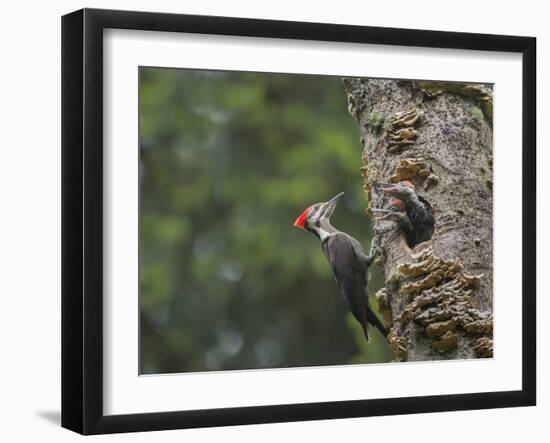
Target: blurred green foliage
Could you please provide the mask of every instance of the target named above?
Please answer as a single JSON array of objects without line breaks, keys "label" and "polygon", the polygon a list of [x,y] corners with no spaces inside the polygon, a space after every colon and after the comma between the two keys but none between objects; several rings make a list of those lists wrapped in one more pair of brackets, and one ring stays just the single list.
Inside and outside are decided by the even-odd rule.
[{"label": "blurred green foliage", "polygon": [[[367,345],[358,324],[347,313],[319,243],[312,234],[293,228],[294,219],[310,204],[326,200],[341,191],[347,192],[332,218],[334,225],[358,238],[368,252],[371,234],[369,218],[365,216],[360,170],[361,152],[356,124],[347,114],[345,94],[339,77],[140,68],[140,373],[150,373],[324,365],[390,361],[391,355],[383,338],[371,327],[373,340]],[[371,278],[371,294],[382,285],[382,275],[377,268]]]}]

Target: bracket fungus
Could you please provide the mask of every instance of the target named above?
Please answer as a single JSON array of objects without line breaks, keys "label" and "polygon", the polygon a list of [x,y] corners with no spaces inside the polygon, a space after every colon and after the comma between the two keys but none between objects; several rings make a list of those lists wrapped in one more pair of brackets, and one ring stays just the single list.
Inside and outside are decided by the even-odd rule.
[{"label": "bracket fungus", "polygon": [[383,126],[386,132],[388,142],[387,147],[388,152],[395,153],[399,152],[415,144],[418,134],[415,128],[418,124],[420,117],[420,111],[416,108],[413,109],[396,113],[387,118]]},{"label": "bracket fungus", "polygon": [[417,177],[424,179],[430,175],[430,170],[429,166],[423,158],[407,158],[399,160],[395,167],[395,173],[389,177],[389,182],[396,183],[407,180],[411,181]]},{"label": "bracket fungus", "polygon": [[[403,307],[399,316],[394,317],[389,339],[391,348],[398,351],[397,358],[404,358],[406,353],[402,348],[407,348],[406,331],[411,321],[424,328],[427,336],[433,338],[432,347],[441,354],[459,346],[461,338],[472,336],[476,340],[477,354],[484,357],[490,356],[492,349],[487,342],[492,336],[493,322],[492,315],[488,312],[480,311],[476,305],[474,292],[484,275],[471,275],[464,272],[460,258],[446,259],[435,255],[433,247],[429,246],[411,255],[409,261],[401,264],[397,268],[400,281],[396,289],[400,300],[409,300]],[[480,337],[488,340],[479,341]]]}]

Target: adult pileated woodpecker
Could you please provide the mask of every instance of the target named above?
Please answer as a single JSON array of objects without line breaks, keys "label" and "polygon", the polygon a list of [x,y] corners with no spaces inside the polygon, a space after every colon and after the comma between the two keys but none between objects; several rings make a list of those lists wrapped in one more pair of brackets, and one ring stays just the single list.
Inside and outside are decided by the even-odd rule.
[{"label": "adult pileated woodpecker", "polygon": [[368,282],[368,269],[374,259],[375,254],[368,256],[364,253],[362,246],[357,240],[345,233],[338,230],[331,225],[330,218],[337,204],[344,193],[340,193],[327,202],[315,204],[309,207],[296,219],[294,226],[310,231],[320,239],[323,251],[331,266],[337,282],[341,296],[346,305],[362,327],[367,341],[369,340],[367,324],[371,322],[386,338],[388,331],[374,312],[369,303],[367,286]]},{"label": "adult pileated woodpecker", "polygon": [[407,242],[411,248],[418,244],[431,239],[434,231],[434,219],[433,210],[428,201],[416,193],[414,185],[409,181],[402,181],[398,183],[377,183],[375,188],[403,202],[405,206],[404,210],[412,226],[413,232],[408,234],[404,232],[407,238]]}]

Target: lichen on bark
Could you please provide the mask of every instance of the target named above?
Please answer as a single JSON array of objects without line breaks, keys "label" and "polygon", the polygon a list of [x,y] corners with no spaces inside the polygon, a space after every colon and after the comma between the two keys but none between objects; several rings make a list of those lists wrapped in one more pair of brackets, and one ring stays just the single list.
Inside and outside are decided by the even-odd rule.
[{"label": "lichen on bark", "polygon": [[378,181],[393,182],[408,180],[414,184],[418,194],[427,199],[434,209],[435,229],[432,239],[410,249],[395,226],[386,221],[374,221],[374,229],[377,236],[387,285],[377,293],[381,313],[391,329],[388,338],[397,360],[423,360],[489,357],[493,356],[492,275],[492,205],[493,201],[492,176],[492,89],[490,85],[465,84],[461,83],[345,78],[344,82],[351,114],[359,124],[363,147],[361,168],[367,209],[388,207],[388,198],[377,191],[373,184]]}]

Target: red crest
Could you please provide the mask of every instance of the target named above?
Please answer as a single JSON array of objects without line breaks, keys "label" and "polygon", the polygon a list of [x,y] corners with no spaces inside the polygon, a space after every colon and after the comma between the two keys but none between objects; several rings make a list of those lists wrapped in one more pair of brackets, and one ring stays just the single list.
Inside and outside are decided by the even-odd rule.
[{"label": "red crest", "polygon": [[390,206],[396,208],[400,210],[404,210],[405,208],[405,204],[402,200],[394,198],[393,197],[390,201]]},{"label": "red crest", "polygon": [[311,211],[311,207],[309,207],[294,221],[294,226],[299,228],[304,229],[306,221],[307,221],[309,214]]}]

